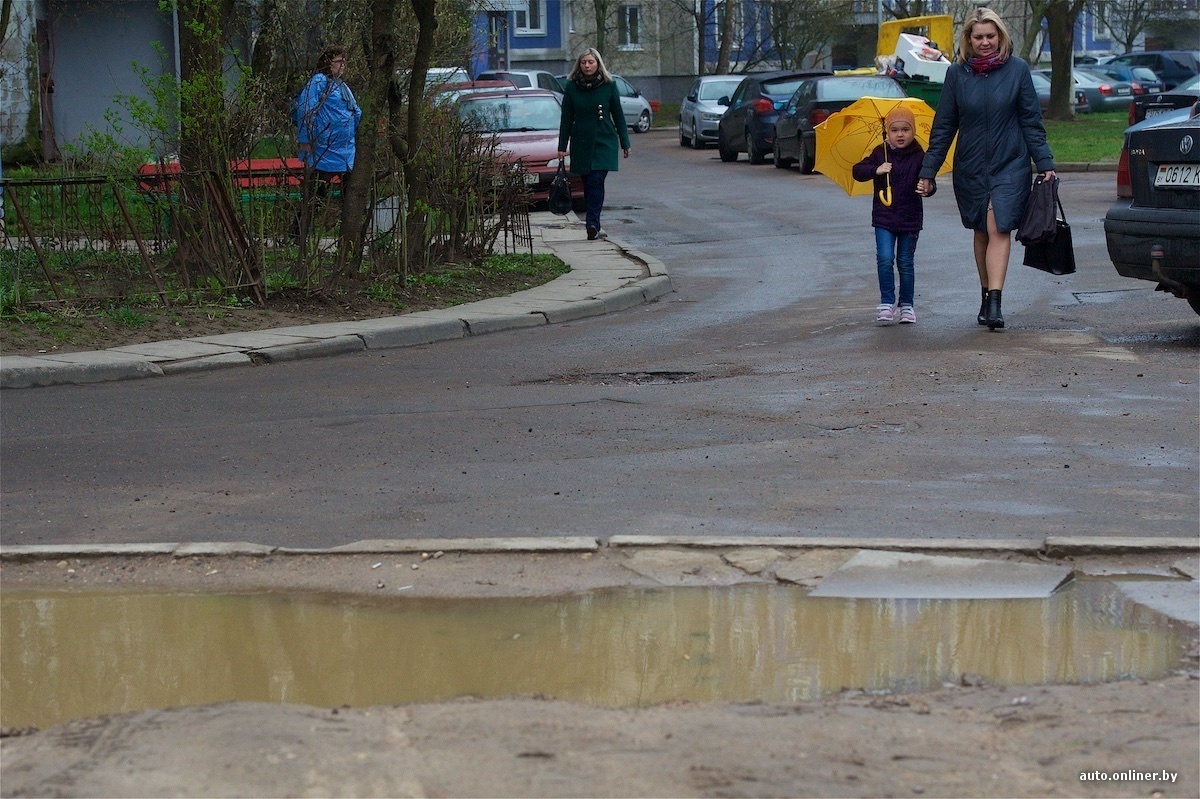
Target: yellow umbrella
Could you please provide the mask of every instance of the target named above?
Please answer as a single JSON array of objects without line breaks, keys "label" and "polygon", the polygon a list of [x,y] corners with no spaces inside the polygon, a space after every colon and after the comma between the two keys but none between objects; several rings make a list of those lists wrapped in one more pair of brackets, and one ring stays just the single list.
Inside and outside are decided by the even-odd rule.
[{"label": "yellow umbrella", "polygon": [[[911,110],[916,122],[915,137],[923,148],[927,148],[935,111],[920,98],[898,98],[862,97],[844,109],[833,114],[815,128],[816,138],[815,170],[827,176],[851,196],[868,194],[873,191],[874,181],[861,182],[855,180],[852,174],[853,165],[868,157],[877,145],[884,143],[884,121],[889,111],[898,106],[904,106]],[[944,174],[952,169],[955,142],[951,143],[946,160],[938,174]],[[888,189],[881,193],[881,201],[888,206],[890,202],[890,179]]]}]

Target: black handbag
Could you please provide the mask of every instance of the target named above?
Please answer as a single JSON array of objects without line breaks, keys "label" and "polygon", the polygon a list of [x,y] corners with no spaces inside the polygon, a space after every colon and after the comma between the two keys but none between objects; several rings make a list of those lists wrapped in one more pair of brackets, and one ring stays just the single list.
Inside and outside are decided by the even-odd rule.
[{"label": "black handbag", "polygon": [[1065,219],[1065,214],[1055,188],[1054,194],[1057,207],[1057,214],[1054,219],[1054,232],[1049,238],[1026,244],[1025,254],[1023,264],[1056,275],[1065,275],[1074,273],[1076,269],[1071,230],[1070,226]]},{"label": "black handbag", "polygon": [[557,215],[566,215],[572,210],[572,201],[570,181],[564,165],[561,160],[549,191],[548,200],[549,211]]},{"label": "black handbag", "polygon": [[1056,233],[1056,209],[1061,208],[1058,192],[1059,179],[1055,177],[1051,180],[1047,180],[1044,175],[1039,174],[1034,180],[1027,201],[1024,214],[1015,236],[1018,241],[1026,246],[1054,239]]}]

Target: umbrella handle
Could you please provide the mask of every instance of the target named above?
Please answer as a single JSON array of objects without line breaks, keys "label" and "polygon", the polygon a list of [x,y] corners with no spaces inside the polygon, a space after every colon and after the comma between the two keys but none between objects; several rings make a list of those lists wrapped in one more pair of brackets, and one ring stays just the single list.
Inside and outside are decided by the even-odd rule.
[{"label": "umbrella handle", "polygon": [[890,207],[892,203],[892,191],[890,183],[890,174],[886,174],[887,184],[885,189],[878,192],[879,201],[886,207]]}]

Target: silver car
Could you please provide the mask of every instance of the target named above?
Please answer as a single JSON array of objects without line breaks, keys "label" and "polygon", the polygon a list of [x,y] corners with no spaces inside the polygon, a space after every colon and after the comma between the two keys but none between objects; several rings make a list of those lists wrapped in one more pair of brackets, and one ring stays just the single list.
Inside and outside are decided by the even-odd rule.
[{"label": "silver car", "polygon": [[696,149],[701,149],[708,143],[717,141],[718,122],[726,109],[718,100],[732,96],[743,76],[737,75],[710,75],[697,78],[689,89],[680,107],[679,130],[680,146],[691,146]]},{"label": "silver car", "polygon": [[[618,75],[613,75],[613,80],[617,88],[623,113],[626,119],[627,126],[635,133],[645,133],[652,127],[653,117],[653,108],[649,101],[627,80]],[[565,85],[568,79],[566,75],[556,75],[559,85]]]}]

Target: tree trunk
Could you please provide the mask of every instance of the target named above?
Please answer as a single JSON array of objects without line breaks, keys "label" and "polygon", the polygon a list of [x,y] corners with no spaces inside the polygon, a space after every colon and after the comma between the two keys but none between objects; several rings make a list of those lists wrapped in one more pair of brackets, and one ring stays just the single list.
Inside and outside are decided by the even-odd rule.
[{"label": "tree trunk", "polygon": [[180,59],[180,211],[176,216],[178,227],[177,250],[172,261],[179,274],[191,279],[208,273],[227,283],[236,277],[236,272],[230,269],[229,250],[223,224],[201,173],[214,171],[219,179],[210,185],[228,187],[229,154],[226,137],[223,59],[227,24],[233,9],[233,0],[182,0],[178,3]]},{"label": "tree trunk", "polygon": [[344,185],[338,260],[334,275],[356,273],[361,265],[375,165],[381,125],[385,124],[390,89],[395,73],[395,41],[393,26],[398,0],[371,0],[370,50],[367,54],[368,81],[359,98],[363,113],[356,135],[355,164]]},{"label": "tree trunk", "polygon": [[417,41],[412,61],[409,88],[406,140],[402,142],[393,137],[393,150],[402,155],[405,208],[401,209],[406,218],[404,247],[406,254],[406,267],[423,250],[427,217],[427,187],[422,179],[414,179],[418,170],[413,168],[413,160],[420,150],[423,133],[422,114],[426,72],[429,68],[434,48],[437,25],[436,14],[436,0],[410,0],[418,25]]},{"label": "tree trunk", "polygon": [[1084,4],[1084,0],[1054,0],[1046,6],[1045,15],[1051,55],[1052,79],[1050,101],[1047,117],[1058,120],[1074,120],[1073,52],[1074,30],[1075,22]]},{"label": "tree trunk", "polygon": [[735,12],[733,5],[736,0],[724,0],[724,11],[721,28],[719,35],[719,44],[717,64],[714,74],[728,74],[732,47],[733,32]]}]

